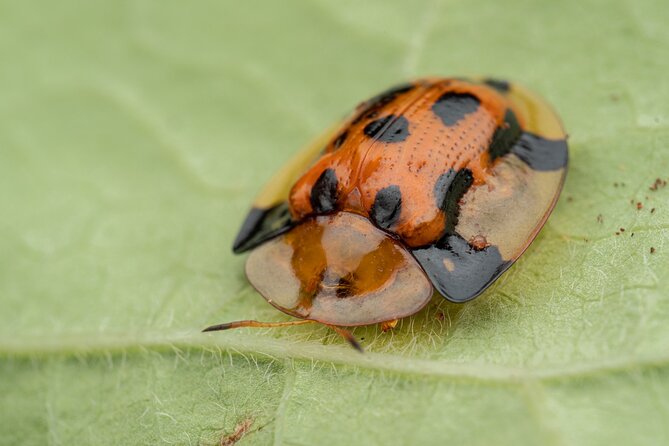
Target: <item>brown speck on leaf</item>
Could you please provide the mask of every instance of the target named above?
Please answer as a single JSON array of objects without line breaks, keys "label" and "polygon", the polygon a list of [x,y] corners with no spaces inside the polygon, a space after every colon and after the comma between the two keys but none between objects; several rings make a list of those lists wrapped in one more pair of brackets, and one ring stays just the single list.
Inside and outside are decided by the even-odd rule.
[{"label": "brown speck on leaf", "polygon": [[637,210],[639,210],[643,209],[643,204],[641,202],[637,202],[636,206],[637,208]]},{"label": "brown speck on leaf", "polygon": [[650,248],[650,253],[653,254],[656,252],[656,249],[653,247]]},{"label": "brown speck on leaf", "polygon": [[617,236],[620,235],[620,232],[615,232],[616,237]]},{"label": "brown speck on leaf", "polygon": [[653,184],[649,187],[649,190],[653,191],[657,191],[658,189],[666,186],[667,185],[667,181],[657,177]]},{"label": "brown speck on leaf", "polygon": [[219,446],[232,446],[238,442],[248,431],[253,423],[253,421],[251,418],[247,418],[238,424],[237,425],[232,433],[223,437],[219,443]]},{"label": "brown speck on leaf", "polygon": [[602,214],[598,214],[597,218],[597,222],[601,224],[603,223],[604,219]]},{"label": "brown speck on leaf", "polygon": [[654,208],[653,207],[650,211],[651,214],[655,212],[656,209]]},{"label": "brown speck on leaf", "polygon": [[625,228],[622,228],[621,226],[620,231],[621,232],[625,232]]},{"label": "brown speck on leaf", "polygon": [[436,318],[441,322],[443,322],[445,318],[444,312],[440,311],[438,313],[437,311]]},{"label": "brown speck on leaf", "polygon": [[572,196],[568,196],[566,199],[567,202],[573,202],[573,198]]}]

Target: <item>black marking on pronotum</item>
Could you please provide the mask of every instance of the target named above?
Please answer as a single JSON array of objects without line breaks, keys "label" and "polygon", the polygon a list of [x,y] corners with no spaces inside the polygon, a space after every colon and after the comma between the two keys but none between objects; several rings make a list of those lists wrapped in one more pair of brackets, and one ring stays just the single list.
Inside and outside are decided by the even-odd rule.
[{"label": "black marking on pronotum", "polygon": [[508,81],[497,79],[489,78],[484,80],[484,83],[489,86],[500,92],[505,93],[509,91],[510,89],[510,84]]},{"label": "black marking on pronotum", "polygon": [[334,169],[329,168],[323,171],[312,188],[310,198],[310,202],[314,213],[320,214],[324,213],[328,213],[336,210],[336,206],[338,197],[338,181]]},{"label": "black marking on pronotum", "polygon": [[352,273],[348,273],[346,276],[339,278],[338,282],[334,288],[335,290],[335,294],[337,298],[347,298],[352,296],[356,294],[354,288],[355,278]]},{"label": "black marking on pronotum", "polygon": [[380,141],[390,143],[405,141],[409,135],[409,123],[407,119],[402,116],[389,115],[374,121],[373,121],[366,125],[363,131],[366,135]]},{"label": "black marking on pronotum", "polygon": [[446,92],[432,105],[432,110],[442,121],[447,126],[453,126],[467,115],[476,111],[480,105],[479,99],[475,96],[469,93],[464,93]]},{"label": "black marking on pronotum", "polygon": [[352,122],[352,124],[355,124],[366,118],[369,119],[378,115],[378,110],[391,102],[400,95],[412,90],[415,86],[411,84],[402,84],[387,90],[373,97],[361,105],[358,114]]},{"label": "black marking on pronotum", "polygon": [[568,152],[566,140],[563,139],[557,140],[546,139],[525,131],[510,151],[516,155],[534,170],[543,171],[549,171],[564,168],[568,162]]},{"label": "black marking on pronotum", "polygon": [[238,253],[244,252],[257,246],[268,240],[285,232],[293,226],[291,216],[287,202],[282,202],[267,209],[255,208],[251,209],[240,229],[236,238],[233,244],[233,252]]},{"label": "black marking on pronotum", "polygon": [[339,148],[346,140],[348,136],[348,131],[345,130],[340,134],[337,137],[333,142],[333,147],[335,150]]},{"label": "black marking on pronotum", "polygon": [[495,130],[489,147],[490,159],[493,160],[510,152],[513,146],[521,136],[522,132],[515,113],[507,108],[504,118],[503,124]]},{"label": "black marking on pronotum", "polygon": [[481,250],[476,250],[469,245],[467,241],[457,234],[445,236],[438,244],[413,250],[412,253],[419,263],[438,292],[448,300],[454,302],[463,302],[473,299],[481,293],[510,266],[513,262],[504,260],[496,246],[489,246]]},{"label": "black marking on pronotum", "polygon": [[377,193],[371,209],[370,217],[375,224],[381,228],[388,230],[396,223],[399,218],[401,212],[402,198],[399,186],[395,185],[391,185],[382,189]]},{"label": "black marking on pronotum", "polygon": [[459,209],[459,202],[473,182],[473,176],[471,170],[464,168],[456,172],[453,168],[439,176],[435,186],[434,191],[437,207],[443,211],[446,217],[446,223],[445,234],[452,234],[458,221]]}]

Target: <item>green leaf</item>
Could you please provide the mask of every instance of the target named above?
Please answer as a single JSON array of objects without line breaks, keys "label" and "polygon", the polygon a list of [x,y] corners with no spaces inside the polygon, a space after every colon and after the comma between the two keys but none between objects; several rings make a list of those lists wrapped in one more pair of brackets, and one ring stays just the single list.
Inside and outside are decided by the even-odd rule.
[{"label": "green leaf", "polygon": [[[55,2],[0,2],[0,356],[0,444],[52,445],[181,444],[264,444],[648,445],[669,443],[669,188],[648,189],[656,179],[669,176],[669,10],[664,1],[552,2],[354,1],[173,2],[145,1],[94,2],[66,0]],[[558,109],[570,134],[571,164],[564,193],[545,229],[521,260],[479,299],[462,306],[436,299],[427,309],[385,334],[373,326],[354,330],[368,352],[359,355],[326,329],[308,326],[282,330],[247,330],[209,334],[198,332],[208,324],[238,319],[287,320],[253,291],[243,277],[243,257],[232,256],[230,247],[245,210],[266,179],[298,148],[368,95],[407,78],[424,75],[490,75],[519,81],[544,95]]]}]

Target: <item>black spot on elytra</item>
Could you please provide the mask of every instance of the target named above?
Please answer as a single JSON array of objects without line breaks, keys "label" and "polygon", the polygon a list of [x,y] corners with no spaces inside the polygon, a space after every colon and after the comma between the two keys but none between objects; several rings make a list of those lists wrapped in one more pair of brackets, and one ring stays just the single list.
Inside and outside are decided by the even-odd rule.
[{"label": "black spot on elytra", "polygon": [[480,105],[479,99],[474,95],[467,93],[461,93],[447,92],[440,97],[432,106],[432,110],[442,121],[447,126],[453,126],[467,115],[476,111]]},{"label": "black spot on elytra", "polygon": [[310,202],[314,213],[320,214],[323,213],[328,213],[336,210],[336,206],[338,197],[338,180],[335,171],[332,169],[326,169],[318,178],[311,191]]},{"label": "black spot on elytra", "polygon": [[389,89],[379,94],[364,102],[360,107],[360,109],[357,115],[351,123],[355,124],[359,122],[363,119],[372,119],[377,116],[380,109],[391,102],[399,96],[413,89],[415,86],[411,84],[403,84]]},{"label": "black spot on elytra", "polygon": [[446,223],[445,234],[452,234],[457,224],[459,212],[459,202],[473,182],[473,177],[472,172],[468,169],[464,168],[456,172],[453,168],[439,176],[435,186],[434,191],[437,207],[443,211],[446,217]]},{"label": "black spot on elytra", "polygon": [[503,124],[494,131],[489,150],[491,161],[508,153],[509,153],[514,145],[518,140],[521,137],[522,131],[515,114],[508,108],[505,115]]},{"label": "black spot on elytra", "polygon": [[546,139],[525,131],[510,151],[516,155],[534,170],[545,171],[555,170],[563,168],[568,164],[568,149],[566,140],[562,139],[558,140],[554,140]]},{"label": "black spot on elytra", "polygon": [[370,137],[383,142],[391,143],[404,141],[409,135],[409,123],[407,119],[402,116],[389,115],[371,122],[365,126],[363,132]]},{"label": "black spot on elytra", "polygon": [[348,131],[343,131],[333,142],[333,147],[335,150],[339,148],[346,140],[348,136]]},{"label": "black spot on elytra", "polygon": [[446,236],[436,244],[426,247],[415,249],[412,253],[423,269],[438,292],[448,300],[454,302],[464,302],[475,298],[493,283],[513,262],[504,260],[496,246],[489,246],[481,250],[476,250],[469,245],[467,241],[457,234]]},{"label": "black spot on elytra", "polygon": [[509,91],[510,89],[510,85],[508,81],[497,79],[489,78],[484,80],[484,83],[489,86],[500,92],[505,93]]},{"label": "black spot on elytra", "polygon": [[370,217],[375,224],[381,228],[388,230],[396,223],[399,218],[401,211],[402,198],[399,186],[395,185],[391,185],[382,189],[377,193],[371,210]]}]

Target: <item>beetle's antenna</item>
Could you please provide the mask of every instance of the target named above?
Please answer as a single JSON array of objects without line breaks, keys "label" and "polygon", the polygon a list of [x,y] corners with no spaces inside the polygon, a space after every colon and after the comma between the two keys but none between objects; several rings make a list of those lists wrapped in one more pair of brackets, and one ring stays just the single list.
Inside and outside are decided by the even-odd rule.
[{"label": "beetle's antenna", "polygon": [[[237,328],[251,327],[258,328],[275,328],[313,323],[317,323],[319,321],[309,320],[300,320],[281,322],[263,322],[252,320],[242,320],[209,326],[202,331],[205,332],[219,331]],[[363,349],[359,343],[351,333],[347,330],[333,325],[322,324],[330,328],[343,338],[354,348],[359,352],[364,353]]]},{"label": "beetle's antenna", "polygon": [[310,323],[314,323],[317,321],[309,320],[301,320],[281,322],[263,322],[252,320],[243,320],[241,321],[237,321],[209,326],[202,331],[205,332],[218,331],[236,328],[251,327],[255,327],[259,328],[266,327],[272,328],[299,325]]}]

